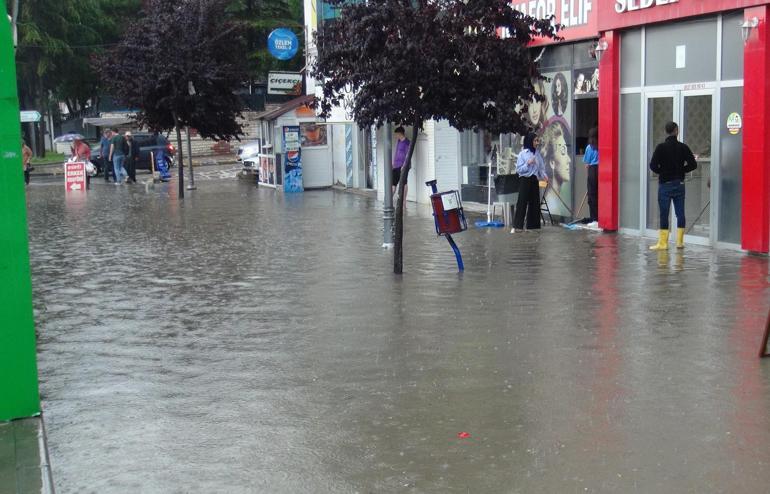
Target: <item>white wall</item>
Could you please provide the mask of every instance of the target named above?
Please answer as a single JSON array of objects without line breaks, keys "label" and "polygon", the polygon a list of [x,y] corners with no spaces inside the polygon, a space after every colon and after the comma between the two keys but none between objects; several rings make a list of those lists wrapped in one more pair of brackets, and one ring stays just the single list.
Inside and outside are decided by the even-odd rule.
[{"label": "white wall", "polygon": [[345,138],[345,124],[328,124],[327,138],[331,144],[331,153],[333,165],[333,181],[334,185],[346,186],[347,171],[346,167]]},{"label": "white wall", "polygon": [[[430,121],[425,124],[424,131],[419,133],[412,161],[412,168],[409,175],[408,182],[407,201],[429,204],[430,190],[424,183],[435,178],[435,163],[434,122]],[[377,196],[380,201],[384,200],[384,173],[390,173],[390,170],[384,170],[384,131],[381,127],[377,133],[377,147],[376,151],[378,171],[377,176]],[[393,150],[391,150],[391,157],[396,144],[396,138],[392,137]],[[407,137],[411,134],[411,128],[406,128]]]}]

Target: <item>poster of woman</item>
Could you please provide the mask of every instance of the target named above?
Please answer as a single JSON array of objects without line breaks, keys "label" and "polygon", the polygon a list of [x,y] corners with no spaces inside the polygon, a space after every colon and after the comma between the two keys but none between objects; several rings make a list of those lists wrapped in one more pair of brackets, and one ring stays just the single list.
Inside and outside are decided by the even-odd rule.
[{"label": "poster of woman", "polygon": [[563,73],[559,72],[553,78],[551,85],[551,106],[553,110],[553,114],[560,117],[566,113],[569,103],[569,86],[566,78]]},{"label": "poster of woman", "polygon": [[559,116],[555,116],[547,121],[541,135],[541,144],[540,151],[546,166],[546,170],[549,180],[549,184],[545,196],[551,214],[566,217],[572,217],[571,207],[572,199],[571,181],[572,165],[572,155],[571,151],[572,141],[571,129],[567,120]]},{"label": "poster of woman", "polygon": [[327,146],[327,132],[326,125],[318,124],[315,122],[304,122],[300,124],[301,147],[316,147]]}]

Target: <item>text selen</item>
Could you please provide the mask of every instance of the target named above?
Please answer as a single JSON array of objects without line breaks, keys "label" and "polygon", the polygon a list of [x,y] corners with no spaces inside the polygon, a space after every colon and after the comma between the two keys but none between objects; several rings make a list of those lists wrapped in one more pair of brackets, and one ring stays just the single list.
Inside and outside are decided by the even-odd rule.
[{"label": "text selen", "polygon": [[654,6],[664,5],[678,3],[679,0],[616,0],[615,9],[617,13],[621,13],[635,11],[637,10],[650,8]]}]

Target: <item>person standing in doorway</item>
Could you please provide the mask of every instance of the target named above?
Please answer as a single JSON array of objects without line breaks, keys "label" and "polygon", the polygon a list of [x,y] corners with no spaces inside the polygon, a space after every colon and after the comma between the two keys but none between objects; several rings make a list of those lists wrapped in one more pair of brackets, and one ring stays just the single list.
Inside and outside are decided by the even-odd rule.
[{"label": "person standing in doorway", "polygon": [[29,185],[30,181],[31,160],[33,156],[33,152],[29,146],[28,147],[26,143],[22,138],[21,142],[22,154],[23,170],[25,185]]},{"label": "person standing in doorway", "polygon": [[126,131],[124,135],[126,142],[128,151],[125,162],[126,164],[127,178],[126,182],[136,183],[136,164],[139,157],[139,144],[133,137],[131,131]]},{"label": "person standing in doorway", "polygon": [[[406,138],[404,127],[400,126],[395,129],[395,135],[397,140],[396,147],[392,163],[392,194],[394,194],[401,179],[401,174],[402,168],[406,161],[411,143],[408,138]],[[404,186],[404,196],[401,203],[405,204],[405,198],[407,194],[407,183]]]},{"label": "person standing in doorway", "polygon": [[109,158],[113,165],[116,185],[122,185],[127,177],[127,174],[124,165],[126,154],[126,140],[118,131],[116,127],[112,132],[112,136],[110,143]]},{"label": "person standing in doorway", "polygon": [[540,229],[540,193],[539,180],[547,181],[544,159],[538,150],[541,144],[540,139],[535,133],[530,133],[525,137],[522,149],[517,159],[516,170],[520,178],[519,183],[519,196],[517,201],[513,227],[511,233],[523,230],[526,217],[526,230]]},{"label": "person standing in doorway", "polygon": [[587,172],[587,200],[589,207],[589,220],[588,222],[590,226],[598,226],[598,167],[599,163],[598,144],[598,129],[595,127],[589,130],[588,140],[588,144],[585,150],[583,160],[586,166]]},{"label": "person standing in doorway", "polygon": [[658,199],[660,214],[660,228],[658,242],[649,249],[654,250],[663,250],[668,248],[670,207],[672,200],[677,220],[677,231],[676,248],[684,248],[683,243],[686,223],[685,218],[685,186],[684,182],[685,174],[697,169],[697,163],[691,150],[687,145],[678,141],[679,127],[675,122],[668,122],[665,126],[667,137],[664,142],[657,145],[649,165],[650,169],[659,176]]},{"label": "person standing in doorway", "polygon": [[100,160],[105,182],[109,182],[110,169],[112,168],[110,157],[110,141],[112,134],[110,130],[106,129],[103,133],[100,142]]}]

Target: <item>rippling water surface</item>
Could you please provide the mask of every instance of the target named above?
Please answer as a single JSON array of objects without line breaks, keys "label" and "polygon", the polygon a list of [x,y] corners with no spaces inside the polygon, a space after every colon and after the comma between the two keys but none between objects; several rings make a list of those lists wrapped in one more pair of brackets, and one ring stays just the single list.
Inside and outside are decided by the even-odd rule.
[{"label": "rippling water surface", "polygon": [[466,272],[458,276],[449,245],[434,236],[429,212],[410,204],[406,226],[406,275],[393,277],[391,254],[381,249],[381,205],[367,198],[329,190],[287,195],[227,180],[206,180],[181,203],[173,185],[150,189],[96,185],[86,198],[65,198],[60,184],[34,182],[28,193],[32,263],[42,392],[57,492],[287,492],[332,493],[357,492],[764,492],[770,479],[770,363],[755,358],[768,305],[767,259],[694,247],[658,256],[637,238],[547,228],[541,233],[511,235],[502,230],[475,230],[456,236],[465,257]]}]

